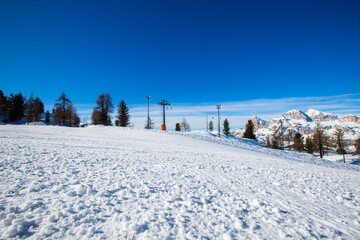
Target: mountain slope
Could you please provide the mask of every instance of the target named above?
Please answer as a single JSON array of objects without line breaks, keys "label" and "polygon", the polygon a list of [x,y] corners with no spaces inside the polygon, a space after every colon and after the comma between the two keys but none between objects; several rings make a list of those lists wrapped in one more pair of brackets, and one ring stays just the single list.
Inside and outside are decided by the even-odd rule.
[{"label": "mountain slope", "polygon": [[[334,138],[335,129],[341,128],[344,132],[344,138],[353,144],[354,140],[360,137],[360,116],[350,115],[343,116],[335,114],[317,111],[318,110],[310,109],[305,112],[298,110],[291,110],[280,116],[273,118],[269,121],[266,121],[256,116],[250,119],[254,124],[256,130],[255,134],[258,140],[262,143],[266,143],[266,136],[272,135],[275,129],[282,131],[284,135],[289,135],[292,139],[297,132],[298,132],[305,136],[311,136],[317,123],[320,123],[320,127],[325,130],[325,133]],[[243,131],[238,129],[234,131],[234,135],[238,137],[242,137]]]},{"label": "mountain slope", "polygon": [[84,238],[130,239],[135,234],[136,239],[231,239],[268,238],[273,239],[286,238],[335,238],[358,239],[360,235],[360,208],[359,167],[331,163],[313,158],[307,155],[264,149],[251,142],[228,138],[218,138],[207,134],[193,133],[178,134],[107,127],[91,127],[82,129],[42,126],[0,126],[0,196],[1,238],[13,237],[77,239]]}]

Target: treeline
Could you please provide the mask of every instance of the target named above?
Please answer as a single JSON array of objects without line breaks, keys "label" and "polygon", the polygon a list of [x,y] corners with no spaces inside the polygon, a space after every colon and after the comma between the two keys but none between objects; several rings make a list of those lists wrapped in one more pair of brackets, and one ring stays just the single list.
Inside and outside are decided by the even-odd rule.
[{"label": "treeline", "polygon": [[[36,122],[40,121],[44,113],[44,104],[40,98],[36,97],[32,94],[28,99],[24,97],[22,93],[12,94],[11,92],[10,96],[6,96],[0,89],[0,118],[3,123],[23,121],[30,122]],[[75,108],[72,103],[63,92],[60,97],[56,101],[51,115],[50,110],[46,110],[44,122],[50,124],[51,122],[54,124],[64,126],[79,126],[80,120],[78,116]]]},{"label": "treeline", "polygon": [[[112,102],[112,99],[109,93],[102,93],[98,98],[96,101],[96,107],[94,107],[92,115],[92,124],[96,125],[100,125],[111,126],[112,124],[111,118],[110,115],[113,111],[114,110],[114,106]],[[129,110],[124,100],[122,99],[117,106],[117,113],[115,123],[115,125],[121,127],[125,127],[129,126],[130,122],[130,117]]]},{"label": "treeline", "polygon": [[15,122],[20,120],[24,118],[28,121],[38,121],[40,117],[44,112],[44,105],[40,98],[36,97],[35,99],[32,94],[28,100],[21,93],[13,94],[11,92],[10,96],[5,96],[3,92],[0,89],[0,116],[3,123],[11,122]]},{"label": "treeline", "polygon": [[[42,116],[44,116],[44,105],[42,101],[39,97],[34,97],[33,94],[27,99],[22,93],[12,94],[6,96],[0,89],[0,121],[4,123],[21,121],[32,122],[36,122],[40,121]],[[65,93],[62,93],[56,101],[51,114],[49,110],[46,110],[44,122],[48,124],[52,124],[61,126],[76,127],[80,127],[80,118],[79,118],[75,107],[71,100],[67,97]],[[96,107],[94,107],[92,115],[92,124],[97,125],[104,125],[108,126],[113,125],[112,123],[110,114],[113,112],[114,108],[111,97],[109,93],[101,93],[96,101]],[[130,117],[129,110],[124,100],[121,100],[117,106],[117,118],[115,121],[115,125],[125,127],[130,125]]]},{"label": "treeline", "polygon": [[[292,137],[283,133],[282,127],[281,123],[278,128],[274,128],[271,134],[268,134],[266,137],[265,146],[270,148],[282,150],[286,148],[291,149],[292,147],[295,151],[302,152],[306,152],[311,154],[318,153],[321,159],[326,154],[327,154],[330,149],[334,149],[338,153],[344,155],[348,152],[348,148],[354,143],[344,138],[344,130],[340,128],[337,128],[333,136],[328,136],[322,128],[319,122],[317,122],[314,130],[312,135],[305,138],[302,134],[298,132]],[[256,140],[255,133],[255,129],[252,121],[248,120],[243,136],[243,138],[253,139]],[[354,142],[355,153],[360,154],[360,137]],[[345,162],[345,156],[344,159]]]}]

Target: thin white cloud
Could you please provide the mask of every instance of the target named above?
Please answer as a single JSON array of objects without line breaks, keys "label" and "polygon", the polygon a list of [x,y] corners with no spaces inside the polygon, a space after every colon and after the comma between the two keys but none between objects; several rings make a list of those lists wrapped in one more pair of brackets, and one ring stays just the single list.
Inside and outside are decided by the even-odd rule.
[{"label": "thin white cloud", "polygon": [[[208,121],[213,121],[217,125],[217,115],[216,104],[221,104],[220,114],[222,123],[226,117],[229,121],[232,129],[244,126],[247,121],[250,117],[255,115],[265,120],[269,120],[273,117],[279,116],[290,110],[295,109],[306,111],[311,108],[322,111],[335,113],[344,115],[349,114],[360,115],[360,105],[359,107],[360,94],[349,94],[345,95],[329,96],[301,97],[275,99],[258,99],[245,101],[214,103],[205,103],[189,104],[173,103],[166,111],[166,121],[168,129],[173,130],[176,123],[181,121],[185,117],[190,124],[192,129],[205,129],[206,125],[206,116],[208,116]],[[142,128],[145,124],[147,116],[147,106],[145,102],[144,105],[129,105],[131,120],[135,127]],[[150,104],[150,116],[155,123],[155,128],[159,129],[162,119],[162,111],[161,107],[155,104]],[[83,104],[77,107],[79,115],[83,117],[87,116],[88,122],[91,118],[91,114],[94,106],[86,104]],[[113,118],[116,114],[114,110]]]}]

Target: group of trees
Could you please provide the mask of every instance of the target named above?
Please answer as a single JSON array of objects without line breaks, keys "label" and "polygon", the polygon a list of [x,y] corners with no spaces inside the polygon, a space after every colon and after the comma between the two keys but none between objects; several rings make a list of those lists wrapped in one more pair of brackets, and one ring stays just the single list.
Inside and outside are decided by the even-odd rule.
[{"label": "group of trees", "polygon": [[[40,98],[36,97],[32,94],[28,99],[21,94],[23,93],[11,94],[8,98],[0,89],[0,116],[3,122],[16,122],[24,119],[28,122],[38,122],[44,114],[44,104]],[[53,112],[53,124],[56,124],[64,126],[79,126],[80,120],[72,103],[66,96],[63,92],[60,97],[56,100],[57,102],[54,107]],[[48,109],[45,114],[45,122],[50,124],[51,120],[51,115]]]},{"label": "group of trees", "polygon": [[[327,135],[322,127],[321,127],[319,122],[317,122],[314,130],[312,135],[307,137],[306,139],[299,133],[295,134],[292,140],[293,144],[288,146],[299,152],[305,151],[308,153],[312,154],[317,151],[321,159],[330,149],[335,149],[337,153],[344,155],[348,152],[347,148],[352,144],[348,140],[344,139],[344,130],[338,127],[335,132],[333,137]],[[278,149],[284,149],[283,133],[278,130],[273,132],[272,136],[272,140],[269,145],[267,139],[267,146]],[[355,147],[356,153],[360,154],[360,138],[355,141]]]},{"label": "group of trees", "polygon": [[[103,125],[108,126],[112,125],[112,122],[110,116],[114,109],[114,106],[112,102],[112,99],[109,93],[101,93],[96,101],[96,106],[93,110],[92,117],[92,124],[97,125]],[[117,118],[115,121],[115,125],[117,126],[124,127],[129,126],[130,121],[130,117],[129,110],[123,98],[117,106],[118,107],[117,112]]]},{"label": "group of trees", "polygon": [[[25,118],[28,122],[39,121],[44,112],[44,105],[40,98],[33,96],[33,93],[27,100],[21,93],[15,94],[11,94],[8,98],[0,89],[0,117],[3,122],[15,122]],[[45,122],[50,123],[52,118],[52,123],[56,125],[73,127],[74,126],[80,126],[80,119],[77,114],[76,109],[70,99],[63,92],[58,99],[57,98],[51,115],[50,111],[46,111],[45,116]],[[113,106],[111,97],[107,92],[100,95],[96,101],[96,106],[93,111],[92,116],[92,123],[96,125],[100,124],[103,125],[112,125],[110,115],[113,111],[114,106]],[[118,105],[118,114],[114,125],[124,127],[129,125],[130,116],[128,107],[122,99]]]},{"label": "group of trees", "polygon": [[[226,118],[223,123],[223,132],[227,137],[230,133],[230,124],[228,120]],[[210,132],[214,131],[214,125],[213,121],[210,121],[208,125],[208,128]]]},{"label": "group of trees", "polygon": [[[287,139],[289,148],[292,147],[299,152],[305,151],[308,153],[313,154],[314,152],[318,152],[321,158],[327,153],[330,148],[334,148],[340,154],[347,154],[347,148],[351,143],[344,138],[344,131],[340,128],[336,129],[335,133],[333,137],[328,136],[318,122],[315,127],[313,134],[305,139],[300,133],[296,133],[292,139],[290,134],[284,134],[282,124],[274,129],[272,133],[266,136],[266,141],[265,146],[272,148],[277,149],[283,150],[285,145],[285,140]],[[256,139],[254,132],[255,132],[254,125],[252,121],[248,120],[244,131],[243,138]],[[360,155],[360,138],[355,141],[355,152]]]},{"label": "group of trees", "polygon": [[182,121],[180,123],[176,123],[175,126],[175,131],[182,131],[182,130],[186,132],[191,130],[190,124],[189,124],[185,118],[185,116]]},{"label": "group of trees", "polygon": [[27,121],[31,122],[34,121],[39,121],[40,116],[44,113],[44,105],[42,101],[38,97],[34,98],[33,93],[28,100],[21,93],[13,94],[11,92],[10,96],[6,96],[0,89],[0,116],[3,122],[15,122],[20,120],[25,117]]},{"label": "group of trees", "polygon": [[[74,126],[78,127],[80,124],[80,119],[77,114],[76,109],[73,104],[63,91],[63,93],[60,96],[56,101],[57,102],[54,106],[53,113],[53,124],[56,124],[60,126],[67,126],[71,127]],[[47,111],[46,116],[46,123],[47,121],[48,123],[50,114]]]}]

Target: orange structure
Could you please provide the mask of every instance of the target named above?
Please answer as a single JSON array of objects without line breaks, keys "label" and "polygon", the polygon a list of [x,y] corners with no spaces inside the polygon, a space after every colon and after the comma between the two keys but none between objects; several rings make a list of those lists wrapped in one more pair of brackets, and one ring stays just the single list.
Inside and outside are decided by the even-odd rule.
[{"label": "orange structure", "polygon": [[165,115],[165,106],[167,106],[171,105],[169,102],[164,99],[162,100],[159,102],[158,103],[159,106],[160,104],[163,108],[163,112],[162,110],[163,116],[163,124],[161,124],[161,129],[162,131],[166,131]]}]

